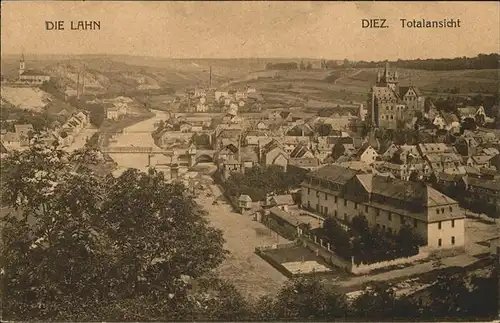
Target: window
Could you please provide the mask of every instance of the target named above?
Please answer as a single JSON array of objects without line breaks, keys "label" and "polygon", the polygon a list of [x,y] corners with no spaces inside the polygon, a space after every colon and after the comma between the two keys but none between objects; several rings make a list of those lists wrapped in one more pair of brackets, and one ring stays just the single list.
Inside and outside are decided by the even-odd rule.
[{"label": "window", "polygon": [[311,208],[310,201],[307,202],[307,207],[310,209]]},{"label": "window", "polygon": [[347,200],[344,199],[344,206],[347,206]]},{"label": "window", "polygon": [[338,214],[336,209],[334,212],[334,216],[337,217],[338,217]]},{"label": "window", "polygon": [[325,198],[324,198],[326,202],[327,198],[327,194],[325,192]]},{"label": "window", "polygon": [[442,239],[438,239],[438,247],[441,247],[442,245]]},{"label": "window", "polygon": [[354,203],[354,209],[357,209],[358,204],[356,203]]},{"label": "window", "polygon": [[451,238],[451,244],[454,245],[455,243],[455,238],[453,235]]},{"label": "window", "polygon": [[455,226],[455,220],[451,220],[451,227],[454,228]]},{"label": "window", "polygon": [[418,224],[418,220],[416,219],[414,219],[414,227],[417,228]]},{"label": "window", "polygon": [[310,188],[308,188],[308,195],[312,194],[311,193]]},{"label": "window", "polygon": [[451,213],[453,210],[453,209],[450,205],[449,209]]},{"label": "window", "polygon": [[391,221],[392,221],[392,215],[389,211],[388,216],[388,220]]},{"label": "window", "polygon": [[442,228],[442,222],[440,222],[442,221],[438,222],[438,229],[441,230]]},{"label": "window", "polygon": [[441,213],[445,214],[444,213],[444,208],[441,208]]},{"label": "window", "polygon": [[337,203],[337,196],[334,197],[334,202]]},{"label": "window", "polygon": [[316,211],[319,211],[319,204],[316,204]]},{"label": "window", "polygon": [[440,210],[438,209],[436,209],[436,213],[439,214],[440,212]]},{"label": "window", "polygon": [[324,207],[324,214],[327,215],[328,215],[328,207]]},{"label": "window", "polygon": [[368,207],[369,206],[365,205],[365,212],[368,213]]}]

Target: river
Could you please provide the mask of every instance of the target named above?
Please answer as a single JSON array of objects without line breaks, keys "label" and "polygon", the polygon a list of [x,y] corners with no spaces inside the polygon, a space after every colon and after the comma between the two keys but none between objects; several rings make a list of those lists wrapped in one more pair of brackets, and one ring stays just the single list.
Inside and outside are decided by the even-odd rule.
[{"label": "river", "polygon": [[[152,132],[155,128],[155,123],[161,120],[168,120],[168,115],[163,111],[153,110],[151,111],[156,115],[151,118],[140,122],[125,128],[122,133],[115,134],[109,144],[109,147],[124,147],[129,146],[157,148],[151,135]],[[129,168],[136,168],[142,171],[147,171],[148,167],[148,156],[145,154],[109,154],[118,165],[118,168],[114,171],[115,176],[120,174]],[[161,155],[154,155],[151,159],[151,165],[154,165],[158,163],[169,163],[171,158]]]}]

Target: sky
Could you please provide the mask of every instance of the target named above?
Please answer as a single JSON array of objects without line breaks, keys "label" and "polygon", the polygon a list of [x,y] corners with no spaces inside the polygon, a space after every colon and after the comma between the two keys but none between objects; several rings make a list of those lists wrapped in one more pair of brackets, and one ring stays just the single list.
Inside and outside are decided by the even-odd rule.
[{"label": "sky", "polygon": [[[55,1],[36,2],[28,1],[1,1],[1,55],[26,53],[39,54],[117,54],[177,58],[313,58],[363,60],[384,60],[473,56],[482,53],[498,52],[500,45],[500,5],[496,2],[347,2],[152,2],[133,1],[123,2],[87,1],[83,2]],[[409,19],[461,19],[461,28],[431,29],[402,29],[400,18]],[[100,20],[101,29],[97,31],[70,31],[70,21]],[[362,29],[360,21],[364,18],[384,18],[390,27],[383,29]],[[44,23],[48,20],[65,20],[66,31],[47,31]]]}]

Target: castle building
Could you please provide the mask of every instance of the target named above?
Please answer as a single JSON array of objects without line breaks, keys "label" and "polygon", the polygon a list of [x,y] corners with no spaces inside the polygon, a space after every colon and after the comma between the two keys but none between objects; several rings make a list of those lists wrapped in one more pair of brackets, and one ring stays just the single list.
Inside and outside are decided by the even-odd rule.
[{"label": "castle building", "polygon": [[23,54],[19,63],[19,71],[18,69],[19,77],[19,81],[23,83],[28,84],[39,85],[45,82],[50,80],[50,76],[47,75],[39,71],[30,69],[31,70],[26,70],[26,66],[25,61],[24,54]]},{"label": "castle building", "polygon": [[376,85],[372,87],[371,108],[370,112],[372,124],[376,127],[394,129],[401,127],[410,122],[416,117],[418,113],[424,113],[424,108],[425,98],[415,86],[407,86],[403,87],[399,86],[398,71],[390,72],[389,65],[387,61],[383,72],[378,71]]}]

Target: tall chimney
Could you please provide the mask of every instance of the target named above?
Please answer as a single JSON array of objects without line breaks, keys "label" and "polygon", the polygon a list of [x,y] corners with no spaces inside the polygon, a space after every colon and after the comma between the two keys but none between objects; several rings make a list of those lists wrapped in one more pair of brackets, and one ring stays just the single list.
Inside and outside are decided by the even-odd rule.
[{"label": "tall chimney", "polygon": [[209,89],[213,88],[212,87],[211,82],[212,84],[212,66],[210,66],[209,71]]},{"label": "tall chimney", "polygon": [[80,97],[80,72],[78,72],[77,75],[77,89],[76,87],[77,95],[77,99],[81,98]]}]

